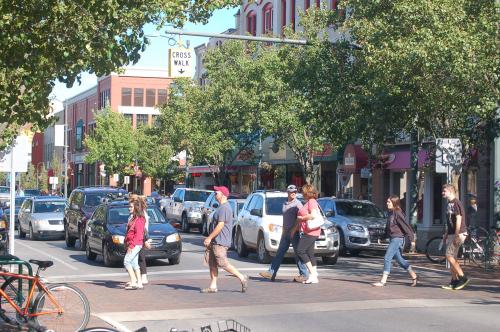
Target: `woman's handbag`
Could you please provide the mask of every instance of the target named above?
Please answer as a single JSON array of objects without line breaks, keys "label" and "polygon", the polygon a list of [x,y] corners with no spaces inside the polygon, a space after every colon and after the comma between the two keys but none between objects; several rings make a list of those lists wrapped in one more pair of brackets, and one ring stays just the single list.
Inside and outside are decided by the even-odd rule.
[{"label": "woman's handbag", "polygon": [[307,229],[310,230],[314,230],[320,228],[324,223],[324,219],[320,212],[316,209],[312,210],[314,211],[313,216],[314,214],[314,219],[307,220]]}]

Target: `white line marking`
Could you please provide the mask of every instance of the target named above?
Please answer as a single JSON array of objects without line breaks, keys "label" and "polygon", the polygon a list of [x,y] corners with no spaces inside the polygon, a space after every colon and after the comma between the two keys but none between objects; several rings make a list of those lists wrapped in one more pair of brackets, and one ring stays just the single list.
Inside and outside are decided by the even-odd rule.
[{"label": "white line marking", "polygon": [[113,327],[121,332],[132,332],[132,331],[122,324],[106,316],[99,314],[92,314],[92,315],[97,317],[104,321]]},{"label": "white line marking", "polygon": [[[329,302],[309,303],[305,306],[301,303],[292,303],[276,305],[256,305],[224,307],[210,307],[190,309],[157,310],[147,311],[135,311],[133,315],[129,312],[110,312],[102,313],[97,316],[104,320],[109,320],[123,322],[158,321],[171,320],[198,319],[214,319],[214,313],[231,312],[232,317],[241,317],[264,316],[280,314],[298,314],[323,312],[346,311],[373,310],[411,308],[435,308],[458,307],[476,307],[480,305],[474,303],[475,299],[384,299],[381,300],[345,301],[337,302]],[[493,304],[500,307],[498,304]]]},{"label": "white line marking", "polygon": [[52,261],[53,260],[57,261],[71,269],[75,271],[78,271],[78,269],[71,265],[58,258],[43,251],[38,249],[36,249],[22,242],[16,242],[16,244],[18,244],[38,253],[49,257]]}]

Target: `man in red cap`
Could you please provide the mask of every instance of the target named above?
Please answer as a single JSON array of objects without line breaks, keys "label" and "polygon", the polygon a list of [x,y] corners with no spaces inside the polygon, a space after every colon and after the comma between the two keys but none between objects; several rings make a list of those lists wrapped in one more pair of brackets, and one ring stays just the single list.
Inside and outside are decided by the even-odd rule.
[{"label": "man in red cap", "polygon": [[210,233],[204,242],[206,248],[205,255],[205,260],[209,265],[211,281],[208,288],[201,289],[201,293],[215,293],[218,291],[217,287],[218,269],[219,267],[236,276],[241,281],[241,291],[246,292],[248,285],[248,276],[243,275],[233,266],[229,262],[227,256],[227,249],[231,246],[232,236],[232,221],[233,213],[230,205],[228,199],[230,193],[228,188],[224,186],[214,186],[215,197],[219,204],[219,208],[214,212],[213,220],[210,226]]}]

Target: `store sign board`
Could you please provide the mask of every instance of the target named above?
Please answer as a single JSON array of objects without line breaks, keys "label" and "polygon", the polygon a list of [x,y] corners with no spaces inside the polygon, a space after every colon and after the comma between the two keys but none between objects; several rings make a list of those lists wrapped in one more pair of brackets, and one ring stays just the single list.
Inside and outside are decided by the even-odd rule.
[{"label": "store sign board", "polygon": [[459,139],[453,138],[438,138],[436,141],[436,173],[449,173],[453,170],[459,173],[461,172],[462,160],[462,145]]}]

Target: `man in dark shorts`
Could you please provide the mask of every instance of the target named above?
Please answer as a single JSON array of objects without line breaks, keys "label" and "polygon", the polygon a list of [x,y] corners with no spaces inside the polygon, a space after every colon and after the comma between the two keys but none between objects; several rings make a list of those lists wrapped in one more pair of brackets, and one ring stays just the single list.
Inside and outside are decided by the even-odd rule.
[{"label": "man in dark shorts", "polygon": [[467,235],[466,213],[462,203],[456,198],[456,194],[454,186],[450,184],[445,184],[442,188],[442,196],[448,200],[447,221],[446,230],[443,239],[447,246],[446,253],[446,258],[449,263],[452,277],[449,285],[442,286],[442,288],[447,289],[459,290],[463,288],[468,284],[469,280],[465,275],[457,259],[458,252],[460,247],[464,242]]},{"label": "man in dark shorts", "polygon": [[232,220],[233,214],[230,204],[227,199],[229,196],[229,189],[224,186],[214,186],[215,198],[219,202],[219,206],[214,214],[212,224],[211,231],[207,238],[203,241],[206,248],[205,259],[209,266],[211,280],[209,288],[200,289],[202,293],[215,293],[218,291],[217,287],[218,269],[219,267],[232,274],[240,280],[241,284],[241,291],[246,292],[248,285],[248,276],[243,275],[233,266],[229,262],[227,256],[227,249],[231,246],[232,236]]}]

